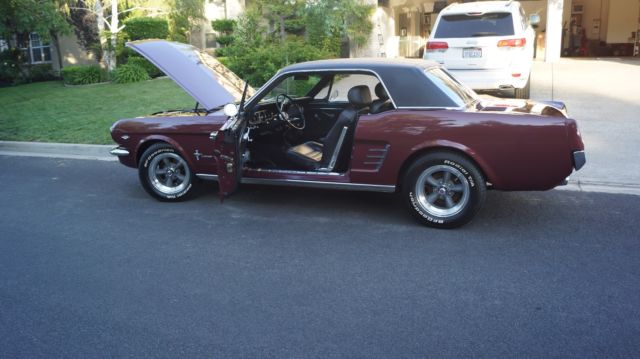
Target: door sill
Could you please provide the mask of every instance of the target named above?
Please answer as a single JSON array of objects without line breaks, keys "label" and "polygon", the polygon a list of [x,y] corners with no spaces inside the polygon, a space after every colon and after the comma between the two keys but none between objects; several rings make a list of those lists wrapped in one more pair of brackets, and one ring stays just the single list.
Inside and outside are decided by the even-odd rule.
[{"label": "door sill", "polygon": [[[396,191],[396,185],[381,185],[375,184],[353,183],[337,182],[291,179],[274,179],[264,178],[242,177],[240,183],[247,184],[270,185],[313,188],[342,190],[361,191],[392,193]],[[218,176],[211,174],[196,174],[197,177],[206,180],[218,180]],[[311,173],[316,174],[319,172],[308,172]],[[296,172],[300,172],[304,173],[304,171],[294,171]]]}]

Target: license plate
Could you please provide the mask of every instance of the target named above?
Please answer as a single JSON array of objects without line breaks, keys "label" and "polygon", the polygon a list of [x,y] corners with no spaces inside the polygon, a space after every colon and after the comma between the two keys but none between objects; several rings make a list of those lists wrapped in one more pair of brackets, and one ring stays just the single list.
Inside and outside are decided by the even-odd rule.
[{"label": "license plate", "polygon": [[482,49],[480,48],[464,48],[463,51],[463,58],[481,58],[482,56]]}]

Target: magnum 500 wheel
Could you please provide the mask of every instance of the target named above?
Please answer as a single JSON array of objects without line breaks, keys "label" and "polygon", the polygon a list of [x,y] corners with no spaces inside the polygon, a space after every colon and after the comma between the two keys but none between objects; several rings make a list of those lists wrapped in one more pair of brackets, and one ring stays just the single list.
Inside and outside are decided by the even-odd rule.
[{"label": "magnum 500 wheel", "polygon": [[184,159],[174,148],[167,144],[162,143],[153,145],[145,151],[141,158],[139,166],[139,178],[144,189],[153,197],[161,201],[177,201],[185,199],[191,191],[193,184],[193,174],[187,163]]},{"label": "magnum 500 wheel", "polygon": [[475,164],[463,156],[449,152],[434,152],[421,157],[410,166],[405,175],[402,190],[405,201],[413,214],[424,224],[438,228],[454,228],[469,222],[480,209],[484,201],[486,193],[486,186],[485,181],[480,171]]}]

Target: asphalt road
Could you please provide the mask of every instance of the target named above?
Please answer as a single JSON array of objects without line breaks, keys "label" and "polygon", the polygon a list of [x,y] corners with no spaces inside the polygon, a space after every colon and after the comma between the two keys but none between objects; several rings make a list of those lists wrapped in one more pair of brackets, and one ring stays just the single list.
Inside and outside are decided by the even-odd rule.
[{"label": "asphalt road", "polygon": [[539,193],[490,193],[485,207],[473,223],[454,231],[435,230],[419,226],[406,213],[398,198],[392,195],[248,186],[220,205],[211,183],[193,200],[177,204],[159,203],[147,196],[138,184],[136,171],[108,162],[0,156],[0,358],[184,357],[365,358],[507,357],[579,357],[640,357],[640,196],[559,191]]}]

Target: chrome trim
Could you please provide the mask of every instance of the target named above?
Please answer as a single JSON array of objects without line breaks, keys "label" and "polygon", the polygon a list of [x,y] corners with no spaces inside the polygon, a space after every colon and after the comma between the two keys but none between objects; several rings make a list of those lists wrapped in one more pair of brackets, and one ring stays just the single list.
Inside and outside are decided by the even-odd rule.
[{"label": "chrome trim", "polygon": [[[285,186],[342,190],[367,191],[389,193],[395,192],[397,186],[393,185],[383,185],[356,183],[341,183],[325,181],[300,180],[290,179],[273,179],[246,177],[241,177],[241,183],[248,184],[268,185]],[[205,180],[218,180],[218,175],[198,173],[196,177]],[[333,173],[322,173],[325,174],[335,174]],[[302,171],[290,171],[293,172],[300,172]],[[304,173],[310,173],[308,172],[301,172]]]},{"label": "chrome trim", "polygon": [[365,160],[362,164],[369,165],[375,165],[375,170],[378,171],[380,170],[387,156],[390,145],[386,144],[384,148],[372,148],[368,149],[367,153],[365,156]]},{"label": "chrome trim", "polygon": [[274,185],[300,187],[316,188],[327,189],[346,190],[365,191],[380,192],[391,193],[396,191],[396,185],[380,185],[356,183],[341,183],[322,181],[295,180],[291,179],[269,179],[257,178],[243,177],[240,183],[249,184]]},{"label": "chrome trim", "polygon": [[110,150],[110,154],[116,156],[120,157],[121,156],[127,156],[131,153],[128,150],[122,147],[117,147]]},{"label": "chrome trim", "polygon": [[398,108],[386,85],[379,74],[376,71],[368,69],[359,69],[355,68],[341,69],[329,68],[330,69],[306,70],[297,70],[293,71],[279,72],[275,75],[259,89],[256,92],[247,102],[247,108],[252,107],[256,105],[255,100],[261,96],[272,83],[276,80],[289,74],[304,73],[309,73],[314,72],[318,73],[329,72],[367,72],[372,74],[376,76],[379,81],[383,86],[393,105],[396,109]]},{"label": "chrome trim", "polygon": [[425,106],[402,106],[404,107],[399,107],[396,109],[403,110],[462,110],[466,109],[466,106],[458,107],[445,107]]},{"label": "chrome trim", "polygon": [[218,175],[208,174],[203,174],[199,173],[194,175],[197,177],[204,180],[213,180],[217,181],[218,179]]},{"label": "chrome trim", "polygon": [[345,137],[348,130],[348,126],[344,126],[340,134],[340,136],[337,143],[329,163],[327,167],[325,168],[320,168],[319,171],[322,172],[331,172],[334,168]]},{"label": "chrome trim", "polygon": [[342,174],[335,172],[326,172],[308,171],[288,170],[268,169],[254,168],[248,169],[252,171],[271,173],[291,174],[296,175],[305,175],[316,174],[336,176],[340,176]]}]

